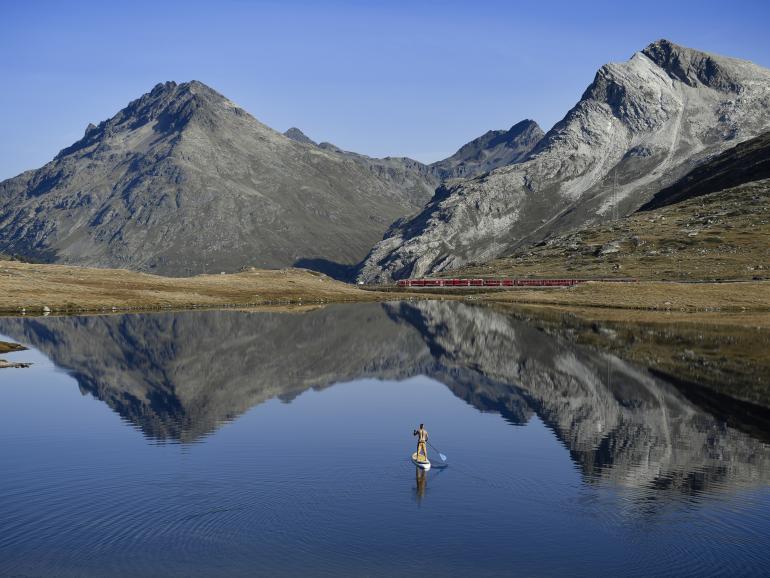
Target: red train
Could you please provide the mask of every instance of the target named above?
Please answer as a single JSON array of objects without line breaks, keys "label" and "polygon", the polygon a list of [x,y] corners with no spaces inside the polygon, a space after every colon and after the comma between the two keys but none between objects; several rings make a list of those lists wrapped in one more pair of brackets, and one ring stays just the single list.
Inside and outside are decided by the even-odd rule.
[{"label": "red train", "polygon": [[[505,278],[501,279],[483,278],[472,279],[470,278],[450,278],[446,279],[436,278],[418,278],[416,279],[406,279],[397,281],[397,286],[402,287],[526,287],[524,286],[546,287],[571,286],[587,282],[589,280],[581,279],[515,279]],[[598,279],[595,281],[613,281],[632,282],[636,280],[632,279]]]}]

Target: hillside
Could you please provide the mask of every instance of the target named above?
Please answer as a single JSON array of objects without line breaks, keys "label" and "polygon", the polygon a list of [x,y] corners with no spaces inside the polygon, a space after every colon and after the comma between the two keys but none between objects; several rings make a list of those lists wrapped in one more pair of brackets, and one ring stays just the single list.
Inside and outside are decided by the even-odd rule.
[{"label": "hillside", "polygon": [[470,264],[464,267],[444,272],[440,276],[576,277],[580,278],[631,277],[646,280],[737,280],[770,279],[770,178],[698,197],[659,209],[634,213],[628,217],[601,225],[588,226],[569,233],[555,236],[535,246],[518,250],[508,256],[482,264]]},{"label": "hillside", "polygon": [[325,150],[339,153],[365,164],[375,171],[397,172],[405,168],[409,171],[418,174],[435,188],[443,181],[458,178],[470,178],[478,176],[500,167],[521,162],[536,146],[545,134],[534,120],[522,120],[506,130],[491,130],[461,146],[451,157],[429,164],[424,164],[407,157],[389,157],[378,159],[343,150],[328,142],[317,143],[295,126],[289,129],[283,134],[296,142],[316,146]]},{"label": "hillside", "polygon": [[[693,170],[672,186],[661,191],[638,212],[628,217],[554,236],[533,247],[523,248],[506,257],[480,266],[470,265],[448,274],[477,275],[599,277],[633,276],[640,279],[713,280],[770,279],[770,145],[770,132],[729,149]],[[713,192],[724,184],[738,185]]]},{"label": "hillside", "polygon": [[752,63],[693,50],[663,40],[653,43],[626,62],[603,65],[574,108],[548,132],[523,162],[503,167],[476,178],[445,183],[419,215],[396,223],[373,249],[360,268],[359,279],[370,282],[434,273],[496,258],[559,233],[631,213],[701,163],[744,140],[758,136],[770,129],[770,71]]}]

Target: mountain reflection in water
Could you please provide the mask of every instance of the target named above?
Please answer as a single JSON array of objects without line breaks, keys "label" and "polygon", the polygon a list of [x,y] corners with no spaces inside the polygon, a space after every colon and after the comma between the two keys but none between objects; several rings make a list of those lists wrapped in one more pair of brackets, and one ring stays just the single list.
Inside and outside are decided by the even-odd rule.
[{"label": "mountain reflection in water", "polygon": [[[0,319],[0,332],[39,349],[76,379],[82,391],[94,395],[153,440],[194,442],[256,405],[275,397],[288,402],[306,390],[367,377],[396,381],[423,374],[444,384],[456,395],[482,412],[497,412],[512,424],[524,424],[535,414],[559,437],[588,483],[606,483],[658,492],[672,490],[689,494],[766,486],[770,480],[770,448],[762,440],[713,416],[674,385],[617,357],[585,348],[493,309],[450,302],[396,302],[379,305],[332,306],[306,313],[219,312],[52,318]],[[426,480],[417,475],[416,497],[423,498]]]}]

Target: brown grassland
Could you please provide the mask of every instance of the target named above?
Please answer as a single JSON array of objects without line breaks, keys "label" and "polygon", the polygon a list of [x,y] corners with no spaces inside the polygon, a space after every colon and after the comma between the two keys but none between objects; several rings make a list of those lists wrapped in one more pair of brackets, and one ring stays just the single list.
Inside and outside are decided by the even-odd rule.
[{"label": "brown grassland", "polygon": [[27,313],[41,313],[46,306],[51,312],[74,313],[88,311],[145,309],[275,305],[356,301],[375,301],[385,299],[386,295],[375,292],[362,291],[353,286],[338,282],[318,273],[297,269],[275,270],[253,270],[227,275],[202,275],[186,278],[169,278],[117,269],[105,269],[58,265],[29,264],[12,261],[0,261],[0,312],[16,313],[23,309]]}]

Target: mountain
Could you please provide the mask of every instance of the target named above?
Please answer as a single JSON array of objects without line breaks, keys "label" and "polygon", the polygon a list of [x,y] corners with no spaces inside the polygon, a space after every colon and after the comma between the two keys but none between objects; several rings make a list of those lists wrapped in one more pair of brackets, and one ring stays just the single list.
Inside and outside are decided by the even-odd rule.
[{"label": "mountain", "polygon": [[[296,265],[342,275],[360,261],[393,221],[417,212],[429,200],[441,179],[439,173],[475,174],[492,163],[511,161],[526,148],[517,143],[519,132],[494,140],[492,152],[485,156],[483,142],[475,146],[477,159],[455,158],[448,169],[439,171],[409,158],[375,158],[344,151],[328,143],[317,144],[295,127],[281,134],[262,124],[241,108],[201,82],[162,83],[98,126],[89,125],[82,139],[61,151],[48,165],[0,183],[0,252],[50,262],[136,269],[167,275],[188,275],[206,272],[233,271],[248,266],[274,268]],[[533,139],[537,131],[529,125],[521,128],[521,138]]]},{"label": "mountain", "polygon": [[353,264],[361,260],[393,220],[418,210],[431,195],[435,184],[401,166],[398,171],[378,170],[340,153],[293,140],[260,123],[243,109],[199,81],[177,84],[171,81],[158,86],[98,126],[89,125],[83,138],[58,154],[49,164],[0,183],[0,252],[46,261],[134,269],[170,275],[237,270],[245,266],[282,267],[313,259]]},{"label": "mountain", "polygon": [[535,121],[529,120],[523,120],[507,130],[491,130],[461,147],[455,154],[448,158],[430,165],[432,172],[442,181],[454,178],[471,178],[491,171],[497,168],[519,162],[526,157],[544,136],[543,131]]},{"label": "mountain", "polygon": [[374,247],[359,271],[359,280],[371,282],[430,273],[496,258],[524,245],[539,241],[551,235],[635,211],[662,188],[671,184],[705,160],[742,141],[756,136],[770,129],[770,71],[749,62],[709,54],[660,40],[637,53],[627,62],[607,64],[600,69],[578,103],[543,138],[523,162],[503,167],[476,178],[445,183],[417,216],[394,223],[383,240]]},{"label": "mountain", "polygon": [[537,324],[485,307],[475,307],[455,302],[396,302],[379,305],[332,306],[305,314],[216,312],[112,316],[0,319],[0,332],[37,348],[75,379],[82,392],[100,400],[150,438],[192,442],[237,418],[251,407],[277,397],[287,403],[311,388],[319,389],[364,378],[399,380],[424,375],[444,384],[452,393],[481,411],[499,413],[511,424],[524,424],[537,415],[565,446],[587,483],[605,483],[644,490],[639,496],[648,504],[651,495],[692,494],[707,488],[717,492],[764,486],[770,479],[770,447],[765,442],[767,413],[759,412],[758,433],[747,426],[746,406],[723,397],[719,410],[730,418],[716,417],[688,397],[691,393],[617,357],[575,344],[572,335],[541,330]]},{"label": "mountain", "polygon": [[713,159],[694,169],[684,177],[674,184],[661,190],[639,209],[642,211],[648,211],[681,202],[685,200],[745,184],[770,178],[770,131],[727,150]]}]

